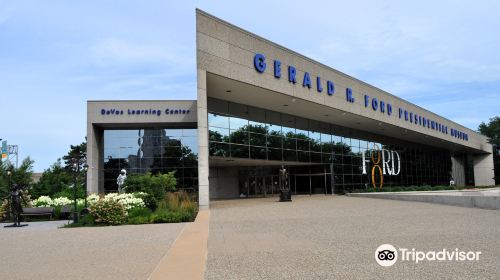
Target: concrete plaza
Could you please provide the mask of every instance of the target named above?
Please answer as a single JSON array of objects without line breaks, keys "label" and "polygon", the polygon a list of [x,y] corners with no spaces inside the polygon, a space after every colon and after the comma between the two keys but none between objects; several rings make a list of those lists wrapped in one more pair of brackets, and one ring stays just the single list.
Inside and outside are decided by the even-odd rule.
[{"label": "concrete plaza", "polygon": [[31,222],[28,227],[18,228],[4,228],[2,223],[0,230],[0,279],[14,280],[19,279],[147,279],[185,226],[185,223],[175,224],[134,225],[126,226],[73,228],[58,228],[66,221],[52,221],[50,222]]},{"label": "concrete plaza", "polygon": [[[293,197],[293,203],[278,203],[276,198],[220,201],[212,203],[206,279],[479,279],[500,279],[500,245],[500,211],[488,210],[412,202],[338,196]],[[376,248],[383,243],[393,244],[396,248],[406,248],[424,251],[448,249],[446,250],[482,251],[480,261],[425,261],[417,264],[406,261],[398,261],[393,267],[383,267],[377,264],[374,257]]]},{"label": "concrete plaza", "polygon": [[[65,221],[35,222],[24,228],[0,228],[0,279],[149,279],[203,279],[250,279],[495,279],[500,279],[500,241],[500,211],[415,202],[338,196],[311,196],[295,196],[292,203],[278,203],[277,198],[239,199],[213,202],[210,210],[201,211],[194,223],[81,228],[59,228]],[[414,249],[421,251],[460,250],[481,252],[480,261],[423,261],[419,263],[398,260],[394,266],[382,267],[375,262],[375,249],[382,244],[391,244],[398,248]]]}]

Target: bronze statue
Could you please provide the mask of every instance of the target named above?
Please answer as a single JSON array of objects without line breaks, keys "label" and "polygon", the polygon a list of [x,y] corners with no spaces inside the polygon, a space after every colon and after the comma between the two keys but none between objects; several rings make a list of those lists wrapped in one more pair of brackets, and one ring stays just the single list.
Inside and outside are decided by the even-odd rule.
[{"label": "bronze statue", "polygon": [[12,220],[13,220],[14,224],[5,226],[3,227],[20,227],[27,226],[27,224],[20,224],[21,216],[23,212],[22,202],[27,203],[25,202],[23,196],[22,187],[16,184],[13,184],[10,192],[8,197],[5,198],[9,199]]},{"label": "bronze statue", "polygon": [[291,198],[291,191],[289,187],[288,172],[284,166],[282,165],[280,170],[279,171],[280,194],[280,202],[288,202],[292,201]]}]

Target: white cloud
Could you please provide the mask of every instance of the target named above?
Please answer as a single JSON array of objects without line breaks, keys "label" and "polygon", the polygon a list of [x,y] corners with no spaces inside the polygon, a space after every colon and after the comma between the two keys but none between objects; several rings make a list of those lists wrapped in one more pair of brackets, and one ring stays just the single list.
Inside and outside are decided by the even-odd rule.
[{"label": "white cloud", "polygon": [[190,64],[194,65],[194,60],[192,54],[187,55],[184,49],[179,48],[174,45],[163,46],[155,45],[139,44],[124,40],[115,38],[106,38],[91,46],[91,56],[96,63],[102,66],[117,64],[127,63],[163,63],[183,65],[186,64]]}]

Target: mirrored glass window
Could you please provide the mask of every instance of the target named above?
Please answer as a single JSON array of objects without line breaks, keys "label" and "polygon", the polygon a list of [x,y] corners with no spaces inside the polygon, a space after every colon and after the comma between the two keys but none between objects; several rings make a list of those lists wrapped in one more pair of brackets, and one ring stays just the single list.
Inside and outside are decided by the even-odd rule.
[{"label": "mirrored glass window", "polygon": [[185,175],[184,168],[197,169],[197,158],[198,152],[197,133],[197,129],[149,129],[104,130],[104,153],[103,168],[105,191],[117,191],[116,178],[119,174],[121,169],[125,169],[130,176],[134,176],[134,174],[144,174],[148,172],[155,174],[175,171],[178,189],[197,189],[197,185],[192,184],[197,181],[196,175],[189,180],[185,180]]}]

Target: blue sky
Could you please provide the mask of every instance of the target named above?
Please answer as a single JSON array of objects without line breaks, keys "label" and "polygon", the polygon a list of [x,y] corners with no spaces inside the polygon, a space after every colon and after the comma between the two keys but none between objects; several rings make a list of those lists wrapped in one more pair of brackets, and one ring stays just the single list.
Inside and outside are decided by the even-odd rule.
[{"label": "blue sky", "polygon": [[70,144],[77,144],[83,141],[86,133],[86,100],[145,99],[192,99],[196,98],[195,15],[196,7],[261,36],[319,61],[475,130],[479,123],[500,114],[500,1],[375,1],[274,1],[180,1],[0,1],[0,116],[1,124],[0,137],[18,145],[21,159],[30,155],[35,161],[35,171],[43,171],[68,151]]}]

